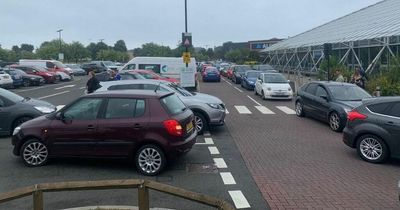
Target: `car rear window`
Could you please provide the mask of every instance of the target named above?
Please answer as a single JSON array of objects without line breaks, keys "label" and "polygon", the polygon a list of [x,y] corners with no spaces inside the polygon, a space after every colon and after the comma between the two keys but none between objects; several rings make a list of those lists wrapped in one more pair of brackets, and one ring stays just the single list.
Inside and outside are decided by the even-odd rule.
[{"label": "car rear window", "polygon": [[186,108],[186,107],[180,99],[174,94],[163,98],[161,98],[161,102],[166,108],[171,115],[175,115],[180,113],[183,112]]},{"label": "car rear window", "polygon": [[389,114],[389,109],[390,103],[378,103],[380,104],[376,104],[368,105],[367,107],[370,111],[375,113],[387,115]]}]

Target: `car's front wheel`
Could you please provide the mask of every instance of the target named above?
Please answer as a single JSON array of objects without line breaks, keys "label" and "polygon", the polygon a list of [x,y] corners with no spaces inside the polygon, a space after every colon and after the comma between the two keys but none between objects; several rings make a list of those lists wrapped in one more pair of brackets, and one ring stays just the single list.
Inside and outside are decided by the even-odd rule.
[{"label": "car's front wheel", "polygon": [[136,166],[140,173],[145,174],[143,175],[153,176],[158,174],[163,170],[166,165],[166,159],[163,151],[157,146],[152,144],[142,146],[136,153],[135,160]]},{"label": "car's front wheel", "polygon": [[329,124],[331,129],[336,132],[341,132],[343,130],[344,126],[344,124],[341,119],[339,115],[336,111],[332,111],[334,112],[330,113],[329,118]]},{"label": "car's front wheel", "polygon": [[300,117],[304,117],[305,115],[304,108],[302,102],[298,101],[297,101],[295,105],[295,111],[297,116]]},{"label": "car's front wheel", "polygon": [[196,130],[198,134],[203,134],[204,132],[207,128],[207,122],[205,118],[202,114],[198,112],[194,112],[195,126]]},{"label": "car's front wheel", "polygon": [[359,138],[358,137],[357,146],[357,151],[360,157],[364,160],[368,162],[375,163],[380,163],[386,161],[389,156],[389,152],[388,148],[385,143],[382,139],[374,135],[364,135]]},{"label": "car's front wheel", "polygon": [[48,151],[47,146],[43,143],[36,139],[31,139],[24,143],[22,147],[21,148],[20,155],[22,159],[26,165],[32,167],[41,166],[45,164],[48,160]]}]

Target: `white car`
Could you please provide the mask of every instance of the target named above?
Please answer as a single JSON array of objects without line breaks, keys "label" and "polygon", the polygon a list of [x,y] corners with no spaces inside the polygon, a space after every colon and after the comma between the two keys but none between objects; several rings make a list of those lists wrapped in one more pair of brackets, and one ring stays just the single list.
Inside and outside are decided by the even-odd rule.
[{"label": "white car", "polygon": [[12,77],[8,74],[2,71],[0,71],[0,87],[9,88],[13,87],[13,81]]},{"label": "white car", "polygon": [[254,90],[256,95],[260,95],[263,99],[287,99],[291,100],[293,97],[293,92],[288,80],[281,74],[279,73],[261,73],[256,82]]},{"label": "white car", "polygon": [[73,79],[74,78],[70,76],[63,72],[58,72],[60,71],[56,72],[55,72],[58,77],[59,75],[59,79],[62,81],[68,81]]}]

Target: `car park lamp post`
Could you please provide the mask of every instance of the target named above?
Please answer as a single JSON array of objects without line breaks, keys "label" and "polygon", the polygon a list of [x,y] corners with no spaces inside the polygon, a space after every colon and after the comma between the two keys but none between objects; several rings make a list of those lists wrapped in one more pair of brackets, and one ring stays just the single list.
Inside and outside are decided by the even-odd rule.
[{"label": "car park lamp post", "polygon": [[62,49],[62,44],[61,37],[61,33],[63,30],[64,29],[60,29],[56,31],[59,33],[59,60],[63,60],[62,59],[63,56],[61,51]]}]

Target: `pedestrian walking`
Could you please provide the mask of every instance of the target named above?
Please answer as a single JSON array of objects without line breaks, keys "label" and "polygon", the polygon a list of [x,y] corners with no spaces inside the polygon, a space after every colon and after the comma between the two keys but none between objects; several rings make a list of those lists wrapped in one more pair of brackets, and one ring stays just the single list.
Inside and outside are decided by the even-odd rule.
[{"label": "pedestrian walking", "polygon": [[336,77],[336,82],[345,82],[345,80],[342,74],[340,69],[337,69],[336,71],[336,75],[337,79]]},{"label": "pedestrian walking", "polygon": [[87,82],[86,86],[86,90],[87,94],[93,93],[93,92],[101,87],[100,83],[95,76],[95,75],[94,71],[90,71],[89,74],[90,79]]},{"label": "pedestrian walking", "polygon": [[361,69],[358,67],[356,67],[353,74],[351,79],[351,83],[355,84],[360,87],[364,89],[365,87],[365,78],[362,74]]}]

